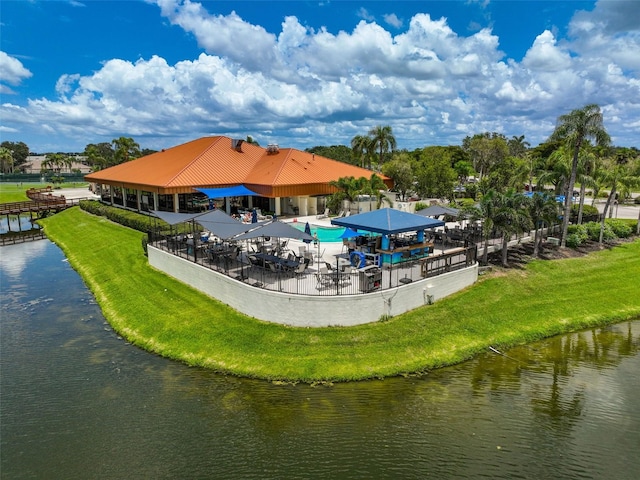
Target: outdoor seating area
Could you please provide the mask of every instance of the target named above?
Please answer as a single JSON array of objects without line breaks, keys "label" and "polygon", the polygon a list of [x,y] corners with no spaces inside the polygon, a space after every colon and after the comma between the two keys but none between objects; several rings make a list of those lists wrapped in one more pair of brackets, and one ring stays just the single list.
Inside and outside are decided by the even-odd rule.
[{"label": "outdoor seating area", "polygon": [[[180,214],[164,212],[154,212],[171,226],[182,224],[190,229],[190,233],[153,235],[149,244],[253,287],[292,294],[311,295],[353,295],[398,287],[438,274],[474,265],[476,257],[476,247],[454,249],[447,253],[443,243],[439,251],[434,250],[435,238],[431,241],[429,230],[422,230],[426,226],[440,226],[441,222],[396,211],[388,212],[384,211],[368,212],[367,216],[388,217],[400,222],[401,227],[377,226],[375,217],[367,232],[361,228],[362,215],[333,217],[331,223],[348,222],[342,234],[342,243],[325,244],[321,252],[317,237],[312,235],[307,221],[304,232],[288,223],[275,220],[261,222],[254,219],[249,224],[239,221],[221,211],[215,210],[200,214]],[[419,224],[407,223],[407,219],[415,221]]]}]

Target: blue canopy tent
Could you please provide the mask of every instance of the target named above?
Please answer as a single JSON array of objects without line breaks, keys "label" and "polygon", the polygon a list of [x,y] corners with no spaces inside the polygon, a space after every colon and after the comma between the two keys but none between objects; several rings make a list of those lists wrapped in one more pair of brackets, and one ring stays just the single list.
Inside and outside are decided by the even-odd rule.
[{"label": "blue canopy tent", "polygon": [[427,217],[389,208],[385,208],[346,217],[332,219],[331,223],[335,225],[346,227],[356,230],[362,230],[370,232],[374,232],[388,235],[412,231],[420,231],[437,227],[444,226],[446,222]]},{"label": "blue canopy tent", "polygon": [[387,263],[398,263],[403,255],[390,247],[390,240],[389,235],[407,232],[416,232],[417,241],[414,248],[405,248],[407,255],[426,255],[428,250],[425,246],[424,239],[424,230],[446,225],[443,221],[394,209],[384,208],[347,217],[332,219],[332,224],[349,228],[355,230],[373,232],[382,234],[380,247],[382,251],[381,261]]}]

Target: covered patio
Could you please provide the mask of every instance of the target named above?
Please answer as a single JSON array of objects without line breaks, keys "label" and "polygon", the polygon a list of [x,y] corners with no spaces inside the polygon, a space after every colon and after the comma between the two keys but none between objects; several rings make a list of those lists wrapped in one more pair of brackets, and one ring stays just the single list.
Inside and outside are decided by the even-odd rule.
[{"label": "covered patio", "polygon": [[[312,244],[314,238],[289,222],[273,221],[246,224],[238,221],[219,210],[193,215],[167,212],[153,212],[172,226],[169,232],[161,233],[159,229],[150,238],[149,245],[243,283],[246,286],[296,295],[326,296],[355,295],[387,290],[474,265],[477,251],[474,247],[434,251],[428,242],[418,240],[422,228],[435,225],[433,220],[397,211],[361,214],[381,221],[378,216],[392,220],[391,225],[378,222],[373,226],[369,220],[368,227],[379,230],[374,237],[363,233],[364,225],[358,215],[353,216],[352,227],[343,228],[344,243]],[[363,235],[362,250],[347,251],[354,235]],[[382,237],[398,241],[399,251],[382,249]],[[400,247],[399,235],[404,233],[407,244]],[[182,223],[179,235],[172,229]],[[407,219],[405,215],[418,218]]]}]

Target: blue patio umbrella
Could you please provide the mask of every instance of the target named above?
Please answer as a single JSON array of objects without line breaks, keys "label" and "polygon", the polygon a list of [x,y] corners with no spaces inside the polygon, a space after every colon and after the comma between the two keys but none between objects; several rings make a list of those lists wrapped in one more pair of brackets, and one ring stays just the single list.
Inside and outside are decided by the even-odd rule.
[{"label": "blue patio umbrella", "polygon": [[257,223],[258,221],[257,209],[256,211],[255,207],[252,211],[252,220],[251,218],[252,223]]},{"label": "blue patio umbrella", "polygon": [[[310,224],[307,222],[305,226],[304,232],[310,235],[311,235],[311,231]],[[311,243],[312,240],[308,239],[304,239],[303,242],[308,244]]]}]

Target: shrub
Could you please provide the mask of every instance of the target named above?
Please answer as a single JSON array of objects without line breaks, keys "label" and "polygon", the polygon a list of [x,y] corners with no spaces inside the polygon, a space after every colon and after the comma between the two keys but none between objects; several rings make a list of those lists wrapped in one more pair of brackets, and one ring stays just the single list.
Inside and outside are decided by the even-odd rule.
[{"label": "shrub", "polygon": [[[583,207],[583,220],[597,220],[599,213],[598,209],[595,207],[590,205],[584,204]],[[579,203],[574,203],[571,208],[570,221],[575,223],[577,222],[579,210]]]},{"label": "shrub", "polygon": [[569,225],[567,238],[566,245],[571,248],[576,248],[586,242],[589,238],[587,229],[585,225]]},{"label": "shrub", "polygon": [[[584,225],[588,234],[588,238],[593,241],[599,241],[600,236],[601,224],[598,222],[590,222]],[[608,223],[605,223],[603,234],[603,241],[607,242],[614,240],[618,237],[614,231]]]},{"label": "shrub", "polygon": [[579,235],[574,233],[575,234],[568,234],[566,244],[567,247],[572,248],[576,248],[582,245],[583,241],[582,241],[580,236]]},{"label": "shrub", "polygon": [[627,238],[632,235],[633,229],[630,223],[620,219],[605,219],[605,226],[610,227],[614,234],[619,238]]},{"label": "shrub", "polygon": [[80,202],[80,208],[94,215],[103,216],[116,223],[146,233],[152,231],[154,226],[155,222],[162,222],[149,216],[106,205],[94,200],[85,200]]}]

